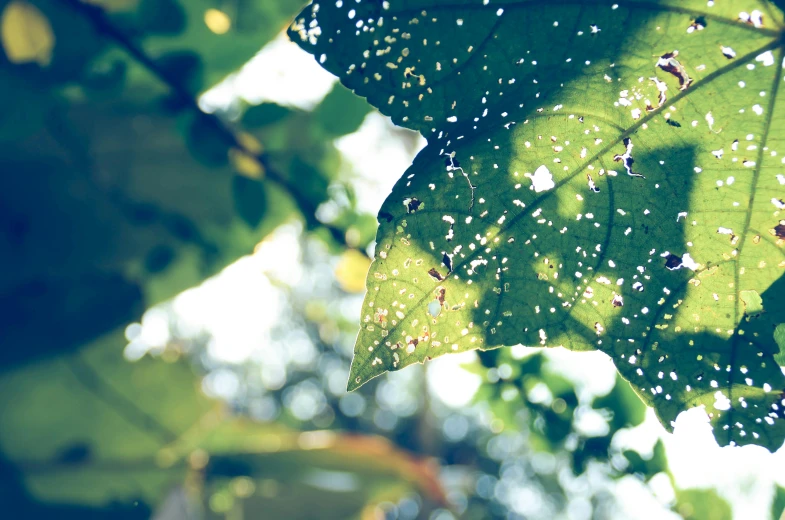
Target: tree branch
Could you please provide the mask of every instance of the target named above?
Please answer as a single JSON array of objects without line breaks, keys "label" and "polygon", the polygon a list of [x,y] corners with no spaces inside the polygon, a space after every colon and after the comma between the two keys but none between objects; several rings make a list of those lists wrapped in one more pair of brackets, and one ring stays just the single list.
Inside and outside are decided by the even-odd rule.
[{"label": "tree branch", "polygon": [[85,17],[91,22],[97,33],[101,34],[113,41],[135,60],[166,85],[182,106],[199,114],[225,140],[228,145],[257,160],[262,166],[268,179],[283,188],[292,198],[309,225],[322,227],[329,231],[334,240],[346,248],[355,249],[367,256],[366,252],[347,242],[345,230],[331,224],[318,221],[315,215],[317,207],[300,191],[297,186],[275,169],[271,164],[269,154],[253,152],[239,137],[237,132],[216,115],[204,112],[199,106],[196,98],[182,83],[157,64],[150,56],[126,34],[109,20],[102,8],[79,0],[60,0],[65,4]]}]

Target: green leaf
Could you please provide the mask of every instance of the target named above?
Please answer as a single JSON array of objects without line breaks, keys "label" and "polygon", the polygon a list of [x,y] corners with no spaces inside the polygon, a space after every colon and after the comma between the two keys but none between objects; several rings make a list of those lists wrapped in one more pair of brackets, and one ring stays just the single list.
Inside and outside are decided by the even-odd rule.
[{"label": "green leaf", "polygon": [[667,460],[664,445],[661,439],[658,440],[653,449],[650,457],[646,458],[636,451],[632,450],[624,450],[622,453],[627,460],[628,465],[625,471],[630,474],[639,474],[644,476],[647,480],[653,476],[668,469]]},{"label": "green leaf", "polygon": [[785,366],[785,324],[779,324],[776,328],[774,332],[774,339],[780,349],[779,353],[774,356],[780,366]]},{"label": "green leaf", "polygon": [[136,17],[138,21],[139,29],[143,31],[170,36],[179,34],[185,30],[187,25],[187,17],[184,9],[178,1],[174,0],[140,0]]},{"label": "green leaf", "polygon": [[323,130],[331,137],[339,137],[354,132],[359,128],[370,109],[367,103],[340,84],[336,84],[318,107],[313,111],[316,120]]},{"label": "green leaf", "polygon": [[772,506],[772,520],[782,520],[785,516],[785,488],[777,485],[775,490],[775,494]]},{"label": "green leaf", "polygon": [[274,103],[260,103],[262,104],[251,106],[243,115],[241,121],[245,128],[257,128],[271,125],[281,121],[287,117],[292,111],[291,109]]},{"label": "green leaf", "polygon": [[[380,209],[376,259],[369,272],[368,291],[349,382],[350,390],[383,373],[449,353],[519,344],[603,350],[669,430],[681,410],[705,405],[720,445],[756,443],[775,451],[785,440],[785,378],[772,356],[778,351],[770,336],[775,324],[785,322],[782,298],[785,226],[777,198],[785,146],[782,12],[765,0],[707,3],[703,0],[619,1],[575,0],[496,3],[417,1],[326,3],[304,9],[289,34],[345,84],[396,122],[421,132],[429,141]],[[756,291],[767,312],[747,321],[741,291]],[[739,13],[763,12],[763,27],[756,15],[744,22]]]},{"label": "green leaf", "polygon": [[730,505],[718,495],[716,491],[712,489],[689,489],[687,490],[677,490],[677,496],[676,511],[686,520],[731,520],[733,517]]},{"label": "green leaf", "polygon": [[190,92],[195,93],[201,90],[202,84],[203,66],[199,55],[190,51],[175,51],[165,54],[157,59],[157,65],[165,72],[167,76],[185,87]]},{"label": "green leaf", "polygon": [[228,164],[228,158],[229,148],[233,143],[229,142],[226,136],[217,125],[214,119],[202,115],[196,115],[189,120],[185,135],[185,140],[189,150],[193,155],[197,159],[206,166],[211,167],[220,167]]},{"label": "green leaf", "polygon": [[263,182],[245,177],[241,175],[235,175],[232,181],[232,190],[235,207],[236,212],[248,226],[255,229],[260,223],[265,216],[267,205],[267,197],[265,187]]},{"label": "green leaf", "polygon": [[638,397],[628,383],[618,377],[616,383],[610,393],[605,396],[597,398],[592,405],[595,409],[605,408],[609,410],[612,414],[609,425],[614,432],[621,428],[639,426],[645,418],[645,408]]}]

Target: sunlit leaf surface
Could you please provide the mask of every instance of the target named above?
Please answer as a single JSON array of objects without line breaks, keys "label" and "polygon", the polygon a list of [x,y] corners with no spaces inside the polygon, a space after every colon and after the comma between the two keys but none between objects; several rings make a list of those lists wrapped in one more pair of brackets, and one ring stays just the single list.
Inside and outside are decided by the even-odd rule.
[{"label": "sunlit leaf surface", "polygon": [[681,410],[705,404],[720,444],[758,444],[774,451],[785,439],[785,379],[776,361],[775,326],[785,321],[783,301],[785,221],[785,105],[782,98],[784,40],[782,11],[766,0],[560,1],[401,0],[380,2],[314,2],[297,18],[289,34],[349,87],[400,124],[420,131],[429,141],[380,209],[376,259],[371,267],[349,385],[351,390],[380,374],[449,353],[519,344],[603,350],[669,429]]}]

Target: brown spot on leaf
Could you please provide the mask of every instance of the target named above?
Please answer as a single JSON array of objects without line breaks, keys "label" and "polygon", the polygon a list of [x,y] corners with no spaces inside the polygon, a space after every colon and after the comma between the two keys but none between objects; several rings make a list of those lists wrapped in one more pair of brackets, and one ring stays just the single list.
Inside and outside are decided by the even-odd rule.
[{"label": "brown spot on leaf", "polygon": [[656,65],[663,70],[677,77],[680,85],[680,90],[686,90],[691,85],[693,81],[687,73],[685,67],[675,58],[679,55],[677,50],[672,52],[663,54],[659,59]]},{"label": "brown spot on leaf", "polygon": [[444,287],[438,287],[436,293],[437,291],[437,300],[440,304],[444,305],[445,299],[445,295],[446,291]]},{"label": "brown spot on leaf", "polygon": [[435,269],[437,268],[431,268],[428,272],[428,273],[431,277],[437,281],[443,281],[445,278]]}]

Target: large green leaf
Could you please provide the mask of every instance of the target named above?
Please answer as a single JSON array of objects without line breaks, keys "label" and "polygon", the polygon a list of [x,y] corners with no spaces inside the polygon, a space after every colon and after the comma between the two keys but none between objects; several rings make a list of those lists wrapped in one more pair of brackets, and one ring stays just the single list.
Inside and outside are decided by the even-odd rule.
[{"label": "large green leaf", "polygon": [[[772,332],[785,318],[780,287],[785,284],[782,157],[785,153],[785,106],[782,102],[784,36],[781,11],[768,1],[640,0],[479,1],[391,0],[387,2],[314,2],[294,23],[289,34],[351,88],[400,124],[418,130],[430,140],[380,209],[376,259],[368,276],[368,291],[348,387],[355,388],[382,373],[448,353],[519,344],[604,350],[668,429],[683,409],[705,404],[720,444],[760,444],[774,451],[785,440],[785,379],[773,357],[778,351]],[[759,298],[762,309],[745,307]]]},{"label": "large green leaf", "polygon": [[[202,496],[207,500],[240,477],[257,481],[257,493],[250,490],[242,496],[250,501],[244,508],[262,507],[272,511],[290,511],[279,518],[310,518],[314,499],[323,499],[320,518],[354,518],[367,504],[398,499],[416,490],[437,504],[445,501],[435,464],[411,455],[381,437],[325,431],[301,432],[273,423],[261,423],[231,417],[224,404],[207,399],[199,390],[199,382],[188,365],[171,350],[156,360],[148,356],[130,364],[122,356],[123,335],[115,332],[84,347],[79,353],[51,359],[0,374],[0,473],[5,488],[0,493],[0,507],[14,518],[87,518],[121,518],[149,518],[149,510],[160,504],[172,487],[190,479],[190,486],[203,481]],[[337,497],[325,497],[331,477],[346,484]],[[271,494],[264,489],[264,481],[271,481],[286,492]],[[238,500],[232,493],[223,499]]]}]

